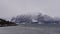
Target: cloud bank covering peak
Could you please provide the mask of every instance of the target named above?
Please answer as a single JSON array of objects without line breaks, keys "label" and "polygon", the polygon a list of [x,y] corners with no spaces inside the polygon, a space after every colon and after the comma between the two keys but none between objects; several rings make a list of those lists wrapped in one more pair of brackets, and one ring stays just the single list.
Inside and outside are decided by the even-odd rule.
[{"label": "cloud bank covering peak", "polygon": [[50,15],[51,16],[60,17],[59,15],[60,13],[60,1],[59,3],[60,0],[0,0],[0,17],[6,17],[4,18],[15,16],[21,14],[36,14],[40,12],[44,14]]}]

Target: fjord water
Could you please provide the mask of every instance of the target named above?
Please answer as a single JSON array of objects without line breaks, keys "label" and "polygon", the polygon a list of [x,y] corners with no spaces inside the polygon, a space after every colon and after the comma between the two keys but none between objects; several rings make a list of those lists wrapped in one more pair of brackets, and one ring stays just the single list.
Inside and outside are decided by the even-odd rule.
[{"label": "fjord water", "polygon": [[14,26],[4,27],[0,27],[0,34],[60,34],[60,26],[58,25],[29,25],[31,24],[25,25],[21,25],[21,24],[17,26]]}]

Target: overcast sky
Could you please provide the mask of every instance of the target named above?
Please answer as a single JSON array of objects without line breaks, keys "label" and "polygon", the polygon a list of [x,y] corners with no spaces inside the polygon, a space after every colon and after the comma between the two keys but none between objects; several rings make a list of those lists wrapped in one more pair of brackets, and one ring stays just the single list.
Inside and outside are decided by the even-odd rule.
[{"label": "overcast sky", "polygon": [[0,17],[6,17],[4,18],[10,17],[21,14],[35,14],[40,12],[44,14],[50,15],[51,16],[60,17],[60,0],[0,0]]}]

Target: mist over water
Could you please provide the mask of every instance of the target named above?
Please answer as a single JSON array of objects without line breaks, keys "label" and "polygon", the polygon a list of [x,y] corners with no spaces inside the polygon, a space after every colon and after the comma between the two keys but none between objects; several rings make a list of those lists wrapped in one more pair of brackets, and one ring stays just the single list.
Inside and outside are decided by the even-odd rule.
[{"label": "mist over water", "polygon": [[[16,23],[18,23],[19,25],[18,26],[0,27],[0,34],[60,34],[60,19],[59,19],[60,18],[60,0],[0,0],[0,17],[2,19],[2,21],[0,20],[1,22],[0,23],[4,23],[4,26],[7,26],[8,24],[5,24],[5,23],[8,23],[8,22],[11,23],[10,21],[11,21],[12,17],[14,17],[12,21],[14,21],[14,19],[15,19],[15,22],[14,23],[16,22]],[[40,17],[37,18],[36,16],[41,13],[43,16],[41,17],[41,14]],[[24,16],[22,16],[22,18],[21,18],[22,20],[19,20],[20,17],[20,15],[24,15]],[[31,22],[29,23],[30,20],[30,17],[32,17],[31,19]],[[43,21],[44,21],[44,23],[46,22],[46,24],[43,24]],[[18,22],[16,22],[16,19],[17,19],[17,21],[19,21],[19,23]],[[42,18],[41,21],[39,21],[40,20],[40,18]],[[21,21],[22,24],[19,24],[20,22]],[[17,18],[17,16],[19,16],[19,18]],[[54,17],[58,17],[58,18],[54,18]],[[38,19],[38,21],[36,21],[36,19]],[[27,23],[23,25],[23,23]],[[7,21],[4,21],[4,20],[7,20]],[[35,23],[34,23],[34,20],[35,20]],[[28,19],[26,17],[28,17]],[[34,24],[32,24],[33,22]],[[41,25],[42,23],[43,25]],[[31,15],[33,15],[31,16]],[[47,24],[47,23],[49,23]],[[1,24],[0,25],[1,26]],[[49,25],[49,24],[51,24]],[[53,25],[53,24],[55,24]],[[28,16],[29,15],[29,16]],[[25,16],[25,17],[24,17]],[[32,16],[33,16],[33,17]],[[16,18],[15,18],[16,17]],[[43,17],[43,18],[42,17]],[[39,22],[38,22],[39,21]],[[37,22],[37,23],[36,23]],[[56,22],[56,23],[55,22]],[[31,24],[30,23],[31,23]],[[35,23],[36,23],[36,24]],[[16,25],[16,24],[15,24]],[[2,26],[3,26],[3,25]]]}]

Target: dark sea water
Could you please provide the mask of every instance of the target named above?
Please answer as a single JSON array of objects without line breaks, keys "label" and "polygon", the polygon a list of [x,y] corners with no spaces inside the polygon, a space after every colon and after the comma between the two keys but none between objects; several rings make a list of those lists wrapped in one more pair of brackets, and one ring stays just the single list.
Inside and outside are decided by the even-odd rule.
[{"label": "dark sea water", "polygon": [[4,27],[0,27],[0,34],[60,34],[60,25],[51,25],[53,24],[48,25],[44,24],[46,25],[41,24],[43,25],[40,25],[36,24],[38,25],[34,24],[28,24],[24,25],[20,24],[21,25],[15,26]]}]

